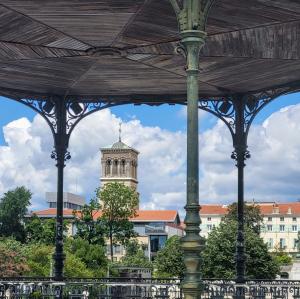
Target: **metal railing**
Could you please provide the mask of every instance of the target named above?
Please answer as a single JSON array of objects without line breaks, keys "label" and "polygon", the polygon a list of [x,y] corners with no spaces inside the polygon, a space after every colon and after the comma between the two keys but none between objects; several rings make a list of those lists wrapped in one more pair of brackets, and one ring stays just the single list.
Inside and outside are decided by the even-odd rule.
[{"label": "metal railing", "polygon": [[63,282],[57,282],[51,279],[26,278],[10,279],[0,279],[0,299],[55,299],[53,298],[86,299],[140,299],[144,298],[147,299],[179,299],[183,298],[180,288],[180,281],[173,279],[151,279],[129,278],[115,278],[93,279],[68,279]]},{"label": "metal railing", "polygon": [[[129,278],[113,278],[91,279],[68,279],[62,282],[57,282],[49,278],[0,278],[0,299],[56,299],[60,298],[67,299],[153,299],[183,299],[184,297],[180,288],[180,280],[174,279],[151,279]],[[201,294],[201,299],[300,299],[300,281],[282,280],[249,280],[244,284],[236,284],[233,280],[217,279],[212,280],[204,279]]]},{"label": "metal railing", "polygon": [[203,280],[203,288],[201,298],[206,299],[274,299],[300,299],[300,281],[284,280],[248,280],[243,284],[237,284],[231,280],[218,279],[220,280],[213,279],[215,280]]}]

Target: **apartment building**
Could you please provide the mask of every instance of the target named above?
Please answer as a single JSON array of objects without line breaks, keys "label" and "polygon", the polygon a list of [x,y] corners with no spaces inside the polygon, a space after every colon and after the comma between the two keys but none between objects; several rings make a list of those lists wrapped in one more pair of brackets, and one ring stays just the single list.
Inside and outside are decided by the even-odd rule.
[{"label": "apartment building", "polygon": [[[258,202],[253,204],[255,204],[259,206],[263,219],[263,223],[261,227],[261,236],[268,245],[270,252],[280,248],[281,249],[292,254],[296,254],[298,251],[298,233],[300,230],[300,202],[279,203],[273,202]],[[201,234],[206,238],[213,228],[218,226],[227,212],[227,205],[202,205],[200,213],[202,222],[201,227]]]}]

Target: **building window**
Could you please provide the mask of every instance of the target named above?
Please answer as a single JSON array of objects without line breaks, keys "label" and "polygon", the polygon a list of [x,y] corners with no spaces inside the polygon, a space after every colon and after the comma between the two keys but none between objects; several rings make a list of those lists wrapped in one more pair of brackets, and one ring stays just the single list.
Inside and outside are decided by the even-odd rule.
[{"label": "building window", "polygon": [[268,217],[268,221],[272,221],[272,217]]},{"label": "building window", "polygon": [[208,225],[207,226],[207,230],[210,231],[212,230],[212,225],[210,224]]},{"label": "building window", "polygon": [[270,238],[267,243],[269,249],[273,248],[273,240],[274,239]]},{"label": "building window", "polygon": [[285,230],[285,225],[280,225],[280,232],[284,232]]},{"label": "building window", "polygon": [[293,232],[297,232],[297,225],[292,225],[292,230]]},{"label": "building window", "polygon": [[50,208],[56,208],[56,202],[50,202],[49,205]]},{"label": "building window", "polygon": [[208,216],[207,221],[211,221],[211,217],[209,217]]},{"label": "building window", "polygon": [[297,218],[295,217],[294,216],[292,220],[294,221],[292,222],[295,222],[297,221]]},{"label": "building window", "polygon": [[167,239],[167,236],[163,235],[151,235],[150,238],[150,243],[151,253],[155,253],[159,251],[162,247],[163,248]]},{"label": "building window", "polygon": [[296,249],[298,246],[298,241],[299,243],[298,239],[294,239],[294,247],[292,248]]},{"label": "building window", "polygon": [[280,221],[284,221],[284,217],[280,217]]},{"label": "building window", "polygon": [[114,248],[115,254],[120,254],[121,252],[121,245],[115,245]]},{"label": "building window", "polygon": [[280,249],[285,249],[285,239],[284,238],[280,238],[280,245],[279,243]]},{"label": "building window", "polygon": [[272,231],[272,225],[267,225],[267,231]]}]

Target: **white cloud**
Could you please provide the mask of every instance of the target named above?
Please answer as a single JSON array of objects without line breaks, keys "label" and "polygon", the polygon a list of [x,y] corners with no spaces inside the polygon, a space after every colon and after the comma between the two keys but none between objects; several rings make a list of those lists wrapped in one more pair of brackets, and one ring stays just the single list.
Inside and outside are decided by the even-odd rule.
[{"label": "white cloud", "polygon": [[[46,123],[40,116],[36,116],[32,123],[25,118],[14,121],[4,127],[4,137],[7,145],[0,147],[0,194],[17,186],[24,185],[34,192],[32,204],[33,209],[40,208],[46,205],[44,195],[46,191],[55,191],[56,177],[55,161],[50,159],[50,154],[53,148],[52,136]],[[122,138],[124,142],[140,151],[139,164],[139,189],[141,196],[141,206],[156,198],[153,194],[162,194],[184,190],[185,174],[185,135],[180,132],[170,132],[157,127],[145,127],[137,120],[133,120],[123,123]],[[69,150],[72,156],[65,169],[65,191],[79,193],[89,198],[99,185],[100,173],[100,148],[114,143],[118,138],[119,119],[108,110],[104,110],[93,114],[83,120],[75,129],[71,137]],[[156,208],[163,208],[168,206],[168,201],[163,205],[156,205]],[[185,198],[183,196],[181,207]]]},{"label": "white cloud", "polygon": [[[261,125],[256,125],[251,129],[249,139],[249,149],[253,157],[247,162],[245,173],[246,198],[262,200],[290,200],[297,199],[300,195],[299,183],[300,179],[300,124],[298,120],[300,113],[300,105],[295,105],[281,110],[271,116]],[[139,161],[139,190],[141,197],[141,207],[152,209],[176,209],[181,210],[185,204],[186,158],[186,135],[181,132],[173,132],[156,127],[144,127],[139,120],[134,119],[123,123],[123,141],[140,152]],[[17,186],[24,185],[34,192],[32,208],[40,208],[46,205],[44,195],[46,191],[55,191],[56,175],[55,161],[51,160],[50,156],[53,146],[52,136],[46,123],[39,115],[31,122],[24,117],[8,124],[3,128],[6,145],[0,147],[0,194]],[[119,119],[108,110],[104,110],[93,114],[83,120],[73,132],[70,142],[70,150],[72,158],[65,169],[65,191],[75,192],[90,197],[95,189],[99,184],[100,170],[100,155],[99,148],[112,144],[117,140]],[[230,202],[236,199],[236,192],[237,174],[234,161],[230,159],[232,148],[231,137],[226,126],[220,121],[211,128],[200,134],[199,138],[200,174],[200,203],[215,202]]]}]

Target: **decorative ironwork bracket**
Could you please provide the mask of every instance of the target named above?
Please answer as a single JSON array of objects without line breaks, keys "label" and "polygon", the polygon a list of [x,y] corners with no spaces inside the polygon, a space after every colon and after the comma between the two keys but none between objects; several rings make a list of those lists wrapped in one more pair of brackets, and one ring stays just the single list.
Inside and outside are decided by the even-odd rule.
[{"label": "decorative ironwork bracket", "polygon": [[228,128],[231,134],[235,150],[231,156],[234,160],[238,160],[239,148],[242,152],[243,160],[250,158],[250,154],[247,148],[247,141],[250,128],[257,114],[268,104],[276,98],[282,95],[287,94],[293,91],[290,87],[281,87],[272,90],[251,94],[240,94],[218,98],[206,99],[201,99],[199,102],[199,109],[206,111],[213,114],[224,122]]},{"label": "decorative ironwork bracket", "polygon": [[[238,171],[238,176],[237,215],[238,225],[236,249],[236,283],[245,283],[245,269],[246,262],[244,230],[244,173],[245,161],[250,158],[250,154],[247,148],[247,141],[250,128],[253,121],[259,112],[268,104],[273,100],[281,95],[287,94],[292,91],[288,86],[254,94],[237,94],[232,96],[228,96],[217,99],[200,99],[198,108],[208,112],[209,112],[216,116],[224,122],[229,129],[232,136],[234,150],[231,156],[237,163],[236,164]],[[244,290],[242,287],[240,291]]]},{"label": "decorative ironwork bracket", "polygon": [[[82,101],[70,99],[65,99],[53,96],[53,97],[44,98],[40,100],[36,99],[24,98],[15,100],[31,108],[43,117],[48,124],[52,132],[54,139],[54,149],[51,154],[52,159],[58,160],[57,147],[62,146],[58,140],[63,140],[64,144],[64,161],[70,160],[71,156],[67,150],[71,134],[76,126],[82,119],[91,114],[98,111],[115,106],[120,105],[120,103],[101,101]],[[121,104],[127,104],[122,102]]]}]

